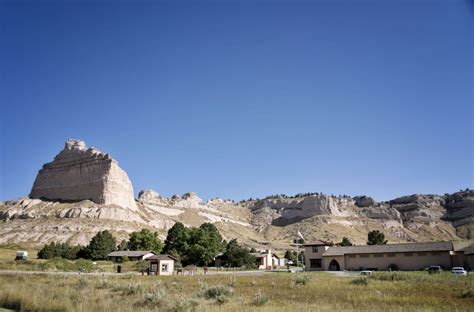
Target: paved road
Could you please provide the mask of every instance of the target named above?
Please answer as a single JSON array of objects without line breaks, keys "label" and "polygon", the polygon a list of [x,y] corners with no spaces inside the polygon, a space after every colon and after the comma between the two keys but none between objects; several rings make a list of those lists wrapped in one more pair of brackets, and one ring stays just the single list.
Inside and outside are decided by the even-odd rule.
[{"label": "paved road", "polygon": [[[0,275],[56,275],[77,276],[81,275],[92,276],[121,276],[138,275],[142,274],[138,272],[114,273],[116,272],[92,272],[88,273],[76,272],[62,272],[40,271],[26,271],[4,270],[0,270]],[[277,271],[220,271],[210,270],[206,275],[259,275],[270,274],[289,273],[285,270]],[[193,274],[196,275],[205,275],[201,272]]]}]

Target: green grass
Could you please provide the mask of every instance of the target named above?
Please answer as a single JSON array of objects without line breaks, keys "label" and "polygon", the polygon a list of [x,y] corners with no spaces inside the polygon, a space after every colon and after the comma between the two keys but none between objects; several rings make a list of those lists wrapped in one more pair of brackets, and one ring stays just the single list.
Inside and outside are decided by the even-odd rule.
[{"label": "green grass", "polygon": [[[175,276],[167,277],[134,275],[124,276],[46,276],[41,275],[21,276],[0,276],[0,285],[8,285],[8,287],[0,287],[0,307],[18,310],[39,311],[146,311],[154,310],[167,311],[313,311],[345,311],[470,311],[474,306],[473,288],[474,276],[456,277],[449,274],[439,274],[435,276],[421,273],[402,273],[402,278],[394,279],[369,277],[367,284],[362,285],[352,282],[353,278],[344,278],[325,273],[304,273],[295,278],[295,274],[282,273],[260,275],[237,275],[232,278],[232,287],[228,285],[231,277],[227,275],[217,275]],[[299,278],[303,278],[305,283],[294,283]]]}]

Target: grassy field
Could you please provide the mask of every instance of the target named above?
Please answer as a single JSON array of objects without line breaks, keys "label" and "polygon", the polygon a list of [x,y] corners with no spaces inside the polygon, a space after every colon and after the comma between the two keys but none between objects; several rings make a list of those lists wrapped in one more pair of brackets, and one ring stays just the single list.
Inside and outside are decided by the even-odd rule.
[{"label": "grassy field", "polygon": [[127,276],[46,276],[42,275],[18,276],[0,276],[0,307],[16,310],[35,311],[166,311],[248,311],[252,310],[269,311],[337,311],[345,310],[366,311],[467,311],[474,309],[474,276],[464,277],[456,277],[446,273],[433,276],[423,273],[378,273],[368,279],[356,277],[339,277],[326,273],[304,273],[298,274],[276,273],[259,275],[209,275],[160,277],[131,275]]}]

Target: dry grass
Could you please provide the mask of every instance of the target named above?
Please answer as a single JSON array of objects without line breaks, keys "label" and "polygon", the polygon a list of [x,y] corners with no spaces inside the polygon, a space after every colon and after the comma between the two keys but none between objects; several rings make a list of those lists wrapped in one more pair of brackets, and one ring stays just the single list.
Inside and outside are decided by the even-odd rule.
[{"label": "dry grass", "polygon": [[[368,279],[368,283],[358,284],[352,282],[353,278],[343,278],[323,273],[304,273],[297,276],[291,274],[238,275],[234,276],[222,275],[157,277],[153,276],[110,276],[106,277],[80,276],[0,276],[0,285],[9,285],[0,288],[0,307],[17,310],[40,311],[148,311],[152,310],[167,311],[248,311],[257,309],[261,311],[331,311],[338,310],[379,311],[383,310],[394,311],[468,311],[474,307],[474,297],[464,295],[472,291],[474,276],[465,277],[455,277],[448,274],[442,274],[435,276],[419,273],[406,273],[408,278],[393,280]],[[215,293],[214,287],[220,284],[219,294],[209,301],[204,294]],[[305,283],[296,282],[298,278],[305,278]],[[226,295],[218,300],[226,292],[233,295]]]},{"label": "dry grass", "polygon": [[34,248],[25,246],[13,245],[4,245],[0,247],[0,261],[7,261],[14,260],[16,255],[16,252],[20,250],[24,250],[28,251],[30,259],[38,257],[37,256],[37,251],[38,251],[36,247]]}]

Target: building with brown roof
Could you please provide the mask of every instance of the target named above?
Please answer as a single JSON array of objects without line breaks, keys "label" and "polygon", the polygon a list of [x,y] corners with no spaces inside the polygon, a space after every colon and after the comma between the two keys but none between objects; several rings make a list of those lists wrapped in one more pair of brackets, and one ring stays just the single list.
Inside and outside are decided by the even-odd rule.
[{"label": "building with brown roof", "polygon": [[109,253],[107,257],[109,261],[118,262],[123,262],[124,259],[128,259],[130,261],[135,261],[144,260],[156,254],[152,251],[143,251],[129,250],[125,250],[123,251],[116,251]]},{"label": "building with brown roof", "polygon": [[330,243],[318,241],[304,245],[306,262],[305,269],[309,271],[322,270],[330,270],[334,271],[345,270],[387,270],[390,268],[402,270],[419,270],[434,265],[438,265],[446,269],[449,269],[454,266],[463,266],[467,268],[474,268],[469,261],[469,257],[470,247],[463,250],[455,250],[454,246],[452,242],[431,242],[376,245],[344,246],[334,246]]},{"label": "building with brown roof", "polygon": [[149,274],[156,275],[173,275],[175,259],[172,257],[168,255],[163,255],[159,254],[161,255],[154,255],[146,259],[149,263]]}]

